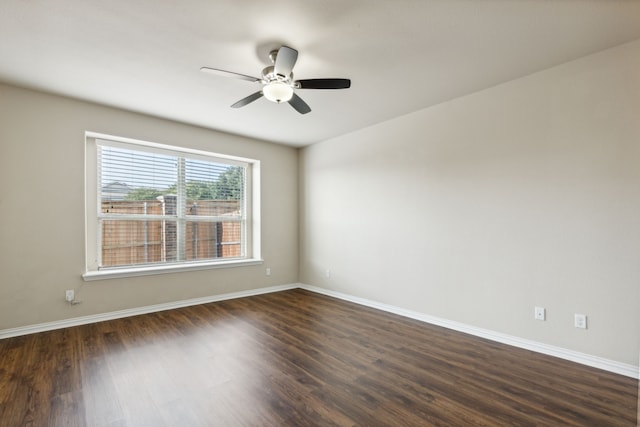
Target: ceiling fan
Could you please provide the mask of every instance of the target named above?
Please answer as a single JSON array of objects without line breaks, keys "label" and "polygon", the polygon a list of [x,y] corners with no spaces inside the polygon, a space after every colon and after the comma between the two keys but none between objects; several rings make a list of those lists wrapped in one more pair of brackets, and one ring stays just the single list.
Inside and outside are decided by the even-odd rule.
[{"label": "ceiling fan", "polygon": [[268,100],[277,103],[287,102],[297,111],[301,114],[309,113],[312,109],[295,93],[294,89],[342,89],[349,88],[351,84],[350,79],[336,78],[294,80],[292,71],[298,56],[298,51],[285,45],[278,49],[270,52],[269,56],[273,64],[263,69],[260,78],[224,70],[207,67],[201,67],[201,71],[217,75],[236,78],[262,84],[262,89],[246,97],[231,105],[232,108],[240,108],[264,96]]}]

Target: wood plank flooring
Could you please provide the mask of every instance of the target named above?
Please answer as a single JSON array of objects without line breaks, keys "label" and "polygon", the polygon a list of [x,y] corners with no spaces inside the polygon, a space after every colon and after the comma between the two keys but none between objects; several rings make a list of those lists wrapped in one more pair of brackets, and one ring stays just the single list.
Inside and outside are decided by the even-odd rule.
[{"label": "wood plank flooring", "polygon": [[0,423],[1,427],[33,426],[459,426],[636,426],[638,387],[637,380],[515,348],[298,289],[282,292],[191,307],[2,340],[0,340]]}]

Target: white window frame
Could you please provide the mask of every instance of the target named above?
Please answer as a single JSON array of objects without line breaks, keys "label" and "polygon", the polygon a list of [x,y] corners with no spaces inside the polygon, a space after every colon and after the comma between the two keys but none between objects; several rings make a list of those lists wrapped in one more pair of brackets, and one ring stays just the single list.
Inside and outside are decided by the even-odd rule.
[{"label": "white window frame", "polygon": [[[158,274],[185,271],[245,266],[262,264],[260,237],[260,164],[258,160],[226,155],[193,149],[90,132],[85,132],[85,271],[82,276],[85,281]],[[99,269],[100,245],[100,237],[98,220],[100,209],[98,174],[97,148],[100,141],[107,141],[109,145],[127,146],[132,149],[141,149],[145,151],[158,151],[175,155],[185,155],[189,157],[198,157],[246,166],[245,189],[246,226],[245,235],[245,255],[241,258],[183,262],[137,266],[117,267]]]}]

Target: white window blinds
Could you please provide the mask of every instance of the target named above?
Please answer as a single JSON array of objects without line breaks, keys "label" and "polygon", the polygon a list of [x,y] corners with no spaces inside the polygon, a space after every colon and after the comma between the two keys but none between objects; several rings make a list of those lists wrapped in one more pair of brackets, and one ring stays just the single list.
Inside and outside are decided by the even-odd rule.
[{"label": "white window blinds", "polygon": [[247,258],[247,228],[246,201],[248,164],[217,157],[117,142],[97,140],[98,202],[97,214],[98,232],[98,269],[237,259]]}]

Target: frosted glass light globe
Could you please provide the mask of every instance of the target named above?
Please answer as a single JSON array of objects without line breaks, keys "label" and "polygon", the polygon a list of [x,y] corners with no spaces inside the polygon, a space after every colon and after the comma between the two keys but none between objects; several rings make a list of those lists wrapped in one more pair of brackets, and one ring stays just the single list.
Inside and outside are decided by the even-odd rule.
[{"label": "frosted glass light globe", "polygon": [[265,98],[266,98],[270,101],[278,103],[285,102],[289,101],[293,95],[293,88],[285,83],[279,82],[273,82],[264,86],[262,91]]}]

